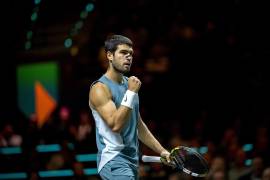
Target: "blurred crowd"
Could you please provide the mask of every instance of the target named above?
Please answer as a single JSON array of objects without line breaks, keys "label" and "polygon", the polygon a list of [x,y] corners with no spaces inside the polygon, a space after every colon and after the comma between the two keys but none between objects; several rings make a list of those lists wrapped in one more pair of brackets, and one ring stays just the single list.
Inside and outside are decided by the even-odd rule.
[{"label": "blurred crowd", "polygon": [[[76,160],[76,155],[81,154],[93,154],[97,153],[96,150],[94,129],[93,125],[94,125],[88,110],[80,110],[77,115],[73,116],[70,108],[66,106],[61,106],[54,111],[43,126],[38,125],[36,114],[32,114],[29,119],[22,115],[20,120],[25,124],[16,124],[8,123],[4,125],[0,132],[0,148],[11,147],[21,147],[21,152],[17,154],[10,153],[0,153],[0,172],[26,172],[30,174],[30,179],[34,179],[38,178],[38,172],[48,170],[71,169],[74,171],[74,175],[73,179],[87,179],[87,177],[83,177],[85,172],[83,170],[85,167],[96,168],[96,162],[90,162],[84,164]],[[39,145],[59,145],[59,148],[50,152],[43,152],[36,147]],[[92,176],[91,179],[95,179]]]},{"label": "blurred crowd", "polygon": [[[4,125],[0,132],[0,147],[22,147],[22,154],[0,154],[0,172],[19,172],[23,171],[29,173],[30,179],[38,179],[37,171],[44,170],[74,169],[75,176],[66,179],[99,179],[98,175],[86,176],[83,172],[83,168],[96,168],[95,162],[78,162],[75,156],[78,154],[93,154],[97,153],[95,141],[95,125],[89,109],[80,109],[77,113],[67,106],[61,105],[55,111],[42,127],[38,127],[36,117],[34,114],[29,118],[25,119],[25,124],[23,125],[8,123]],[[212,180],[266,180],[270,178],[269,143],[269,130],[265,127],[254,127],[254,131],[250,132],[254,137],[247,148],[239,139],[240,135],[237,126],[225,129],[221,138],[215,142],[205,136],[205,131],[203,124],[207,119],[207,112],[204,111],[194,124],[194,128],[196,133],[189,137],[183,136],[180,129],[176,128],[179,123],[168,124],[164,127],[160,126],[157,122],[145,120],[151,130],[168,150],[180,145],[197,148],[204,147],[204,152],[201,152],[208,162],[210,169],[207,179]],[[195,179],[190,176],[184,174],[158,163],[146,163],[140,162],[140,179],[165,179],[172,180]],[[58,152],[53,152],[47,153],[37,152],[37,145],[50,145],[53,144],[59,144],[61,148]],[[152,150],[141,144],[141,154],[155,155]]]}]

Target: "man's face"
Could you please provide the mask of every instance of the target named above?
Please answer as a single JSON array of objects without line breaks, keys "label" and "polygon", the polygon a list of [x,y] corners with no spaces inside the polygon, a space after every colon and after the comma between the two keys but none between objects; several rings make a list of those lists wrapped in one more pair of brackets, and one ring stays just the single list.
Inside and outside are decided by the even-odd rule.
[{"label": "man's face", "polygon": [[125,73],[129,72],[132,64],[133,56],[133,51],[132,47],[129,46],[125,44],[119,44],[117,50],[114,52],[115,53],[108,56],[110,61],[111,61],[112,65],[113,68],[117,71],[121,73]]}]

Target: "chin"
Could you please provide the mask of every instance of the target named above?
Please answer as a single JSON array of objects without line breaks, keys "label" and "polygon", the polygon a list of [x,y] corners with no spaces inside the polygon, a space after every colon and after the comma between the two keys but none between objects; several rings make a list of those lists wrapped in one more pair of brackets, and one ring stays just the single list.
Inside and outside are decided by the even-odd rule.
[{"label": "chin", "polygon": [[126,74],[130,71],[122,71],[122,74]]},{"label": "chin", "polygon": [[122,69],[122,73],[128,73],[130,70],[130,68],[126,69]]},{"label": "chin", "polygon": [[125,69],[125,73],[131,72],[130,71],[130,69],[126,70]]}]

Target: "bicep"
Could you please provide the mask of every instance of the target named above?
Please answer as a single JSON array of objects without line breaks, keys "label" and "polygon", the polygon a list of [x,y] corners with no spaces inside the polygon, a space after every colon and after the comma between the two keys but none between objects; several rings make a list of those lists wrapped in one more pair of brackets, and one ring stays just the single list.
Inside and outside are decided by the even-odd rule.
[{"label": "bicep", "polygon": [[106,122],[106,123],[110,125],[112,122],[111,123],[111,118],[113,114],[117,109],[113,101],[112,100],[111,95],[109,91],[105,86],[104,84],[98,83],[100,84],[96,84],[91,88],[89,96],[89,100],[91,105],[99,114]]},{"label": "bicep", "polygon": [[112,117],[113,113],[117,110],[115,105],[113,101],[112,100],[108,100],[105,104],[98,106],[96,108],[97,111],[105,121],[109,124],[110,124],[110,120]]}]

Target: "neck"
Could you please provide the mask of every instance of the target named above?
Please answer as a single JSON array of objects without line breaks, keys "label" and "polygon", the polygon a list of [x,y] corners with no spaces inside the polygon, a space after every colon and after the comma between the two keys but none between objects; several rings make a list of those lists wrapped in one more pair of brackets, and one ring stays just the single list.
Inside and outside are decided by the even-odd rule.
[{"label": "neck", "polygon": [[105,74],[105,76],[113,81],[117,82],[118,83],[122,83],[123,75],[123,74],[116,71],[110,68],[109,68]]}]

